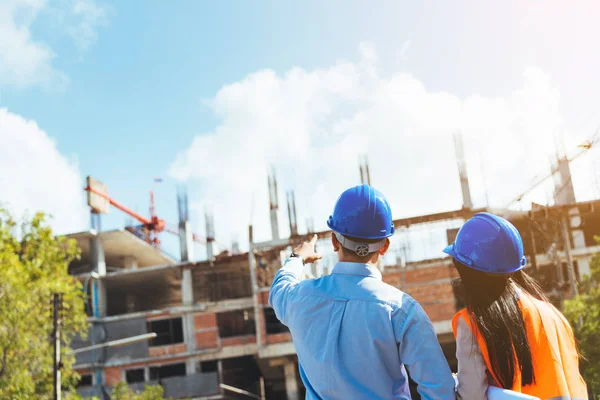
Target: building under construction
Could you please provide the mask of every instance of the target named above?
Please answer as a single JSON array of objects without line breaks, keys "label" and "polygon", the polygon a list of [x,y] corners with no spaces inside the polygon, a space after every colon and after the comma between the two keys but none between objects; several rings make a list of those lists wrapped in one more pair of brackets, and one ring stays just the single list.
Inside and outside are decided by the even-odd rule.
[{"label": "building under construction", "polygon": [[[272,280],[292,246],[314,232],[298,235],[293,194],[287,195],[291,237],[280,239],[276,213],[279,209],[275,176],[270,176],[269,183],[273,240],[256,244],[249,226],[249,250],[246,254],[235,251],[212,256],[212,221],[207,226],[208,261],[193,262],[193,236],[188,223],[185,201],[180,202],[179,234],[181,245],[181,262],[166,256],[149,240],[134,229],[99,232],[95,230],[68,235],[77,241],[82,252],[82,258],[71,265],[71,273],[82,281],[89,296],[88,311],[91,330],[87,341],[75,340],[75,348],[153,332],[158,335],[150,340],[78,354],[75,368],[82,376],[79,390],[82,395],[106,396],[117,382],[126,382],[136,390],[148,385],[161,384],[167,397],[197,399],[263,398],[272,399],[299,399],[304,397],[304,389],[298,371],[298,363],[290,333],[277,319],[267,300]],[[545,289],[557,303],[577,292],[576,281],[589,271],[590,259],[600,248],[593,239],[600,231],[600,201],[576,203],[570,178],[569,163],[565,158],[556,168],[556,200],[553,206],[533,206],[530,211],[490,210],[509,219],[522,234],[529,263],[528,271],[540,280]],[[457,276],[449,257],[415,260],[397,248],[397,257],[380,265],[384,281],[407,293],[420,302],[433,322],[440,343],[452,369],[456,371],[455,344],[451,328],[451,318],[464,305],[452,283]],[[443,227],[448,243],[452,242],[461,223],[475,213],[486,209],[473,209],[465,170],[459,165],[464,207],[452,211],[395,220],[396,232],[408,232],[415,227]],[[308,271],[307,275],[317,276],[327,274],[332,264],[325,261]],[[360,169],[362,182],[370,182],[368,165]],[[329,241],[330,231],[315,232],[320,239]]]}]

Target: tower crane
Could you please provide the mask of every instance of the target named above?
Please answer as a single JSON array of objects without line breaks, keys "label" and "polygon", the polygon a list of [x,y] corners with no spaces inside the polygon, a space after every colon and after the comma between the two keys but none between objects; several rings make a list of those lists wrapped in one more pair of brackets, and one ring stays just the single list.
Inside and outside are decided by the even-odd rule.
[{"label": "tower crane", "polygon": [[[570,157],[565,154],[565,158],[568,163],[572,162],[590,150],[596,144],[600,141],[600,127],[598,127],[592,137],[577,146],[579,150],[577,153]],[[520,202],[524,197],[527,194],[536,188],[549,178],[559,171],[559,166],[557,166],[552,169],[550,173],[539,178],[527,189],[522,193],[505,206],[505,208],[508,208],[516,203]]]},{"label": "tower crane", "polygon": [[[148,218],[133,210],[112,198],[104,191],[100,190],[94,185],[90,185],[89,181],[84,189],[86,192],[91,193],[103,199],[113,206],[141,223],[141,235],[144,240],[156,248],[160,248],[160,240],[158,235],[164,231],[175,235],[179,235],[178,231],[168,226],[165,220],[158,217],[155,212],[154,191],[150,190],[150,217]],[[193,241],[201,244],[206,245],[209,240],[214,242],[214,238],[207,239],[199,235],[192,234]]]}]

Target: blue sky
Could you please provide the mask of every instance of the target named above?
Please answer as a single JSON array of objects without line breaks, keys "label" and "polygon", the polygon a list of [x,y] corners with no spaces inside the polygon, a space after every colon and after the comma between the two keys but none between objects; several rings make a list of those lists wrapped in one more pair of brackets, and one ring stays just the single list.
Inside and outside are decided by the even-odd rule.
[{"label": "blue sky", "polygon": [[[106,182],[113,197],[145,214],[154,177],[163,177],[166,182],[156,187],[158,215],[176,223],[175,185],[186,182],[192,203],[194,229],[202,233],[204,206],[214,211],[218,234],[226,244],[236,237],[243,242],[250,218],[258,227],[259,238],[268,239],[265,168],[276,166],[282,189],[297,190],[300,225],[312,213],[317,229],[323,226],[335,197],[344,187],[358,182],[357,161],[359,153],[369,154],[375,183],[390,194],[398,217],[461,206],[451,144],[451,131],[464,131],[475,202],[484,205],[485,192],[480,169],[485,163],[488,197],[499,207],[525,187],[535,175],[547,171],[557,136],[568,151],[593,133],[600,120],[596,112],[600,81],[595,76],[600,66],[596,40],[600,35],[596,17],[600,8],[594,1],[558,2],[435,2],[283,1],[247,2],[163,2],[80,0],[0,0],[0,108],[6,111],[0,122],[0,136],[5,152],[31,154],[33,159],[0,165],[0,178],[6,190],[4,200],[18,213],[26,209],[43,209],[55,214],[59,231],[88,228],[79,191],[87,174]],[[577,171],[578,198],[596,197],[595,152],[573,168]],[[104,228],[122,227],[126,217],[114,210],[104,220]],[[52,138],[57,148],[46,148],[34,146],[34,138]],[[498,150],[482,156],[482,148],[498,140]],[[548,201],[548,186],[530,200]],[[176,241],[165,236],[168,251],[177,253]],[[52,154],[50,169],[37,154]],[[24,176],[10,178],[18,168]]]}]

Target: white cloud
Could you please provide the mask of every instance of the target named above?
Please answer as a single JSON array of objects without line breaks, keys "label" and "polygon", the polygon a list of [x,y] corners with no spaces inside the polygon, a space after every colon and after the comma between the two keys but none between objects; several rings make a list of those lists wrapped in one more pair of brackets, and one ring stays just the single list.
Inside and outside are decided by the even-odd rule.
[{"label": "white cloud", "polygon": [[45,4],[43,0],[33,1],[8,0],[0,3],[0,85],[14,85],[20,87],[44,84],[65,83],[66,77],[62,72],[55,69],[52,62],[55,57],[54,53],[46,44],[33,40],[30,29],[31,25]]},{"label": "white cloud", "polygon": [[5,108],[0,108],[0,186],[2,193],[0,197],[0,207],[7,208],[17,217],[42,211],[53,215],[52,225],[57,232],[66,233],[86,229],[89,214],[86,207],[81,177],[76,163],[68,160],[59,152],[54,141],[35,122],[10,112]]},{"label": "white cloud", "polygon": [[80,48],[84,49],[96,39],[96,31],[97,27],[106,23],[108,8],[97,4],[94,0],[58,0],[54,1],[38,0],[1,0],[0,5],[0,85],[12,85],[19,87],[41,86],[62,89],[68,82],[68,77],[64,72],[57,69],[54,64],[56,53],[48,44],[34,37],[31,27],[44,11],[51,11],[44,14],[59,21],[59,26],[66,31]]},{"label": "white cloud", "polygon": [[401,60],[406,60],[408,51],[410,47],[411,42],[410,40],[406,40],[402,45],[400,51],[400,56]]},{"label": "white cloud", "polygon": [[[294,68],[280,75],[271,70],[263,70],[250,74],[240,81],[225,86],[208,102],[221,121],[214,131],[198,135],[189,148],[181,152],[171,165],[170,174],[177,179],[196,182],[201,191],[197,202],[213,206],[217,238],[247,237],[246,228],[251,216],[259,241],[270,238],[266,172],[270,164],[276,166],[280,193],[280,232],[287,233],[284,189],[295,188],[301,231],[307,216],[313,215],[316,230],[323,227],[337,197],[345,188],[359,183],[358,156],[364,152],[369,155],[372,183],[387,195],[392,204],[395,217],[423,214],[458,208],[462,204],[452,136],[457,131],[463,132],[472,191],[476,206],[485,206],[485,193],[481,168],[483,164],[491,206],[503,206],[529,185],[534,175],[548,172],[557,132],[561,132],[563,123],[559,107],[559,93],[545,72],[537,68],[525,68],[522,83],[507,97],[488,97],[475,95],[462,99],[450,93],[429,91],[421,81],[406,72],[382,77],[377,68],[377,53],[371,44],[360,44],[361,56],[359,62],[340,62],[330,67],[308,71],[301,68]],[[543,186],[526,199],[545,203],[549,186]]]},{"label": "white cloud", "polygon": [[86,49],[97,40],[97,29],[102,26],[106,26],[108,22],[108,17],[112,9],[107,6],[102,6],[98,4],[93,0],[62,0],[65,4],[65,11],[63,15],[65,19],[67,32],[76,43],[80,49]]}]

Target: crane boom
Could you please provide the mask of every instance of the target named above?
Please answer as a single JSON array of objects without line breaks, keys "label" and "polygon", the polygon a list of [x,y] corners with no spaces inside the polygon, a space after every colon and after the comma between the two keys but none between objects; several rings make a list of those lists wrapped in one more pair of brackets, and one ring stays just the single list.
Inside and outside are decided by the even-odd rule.
[{"label": "crane boom", "polygon": [[166,226],[166,222],[155,215],[152,215],[150,219],[147,218],[124,205],[113,199],[105,193],[90,186],[88,186],[83,189],[107,200],[111,205],[129,215],[142,223],[147,232],[144,236],[146,241],[152,244],[153,246],[158,248],[160,245],[160,241],[157,234],[165,230]]},{"label": "crane boom", "polygon": [[[150,209],[151,217],[149,218],[142,215],[110,197],[108,194],[89,185],[83,189],[86,191],[94,194],[108,201],[110,205],[120,210],[140,222],[146,230],[145,239],[147,241],[156,247],[159,247],[160,241],[157,236],[158,233],[165,231],[171,234],[178,235],[179,233],[174,229],[168,226],[164,220],[155,215],[154,198],[152,190],[150,193],[151,195],[151,204]],[[198,243],[205,244],[210,240],[214,241],[214,238],[209,239],[195,234],[192,234],[193,241]]]},{"label": "crane boom", "polygon": [[[558,165],[551,170],[550,174],[549,174],[537,179],[530,187],[510,202],[504,207],[508,208],[514,204],[520,202],[524,196],[536,188],[540,185],[547,179],[553,176],[557,172],[560,170]],[[581,150],[573,156],[569,157],[565,156],[567,162],[571,162],[583,155],[593,147],[598,141],[598,137],[600,134],[600,127],[599,127],[592,138],[578,146]]]},{"label": "crane boom", "polygon": [[87,186],[84,190],[89,191],[109,201],[110,204],[116,208],[124,212],[134,218],[140,222],[145,225],[151,225],[152,221],[124,205],[111,198],[106,194],[92,187]]}]

